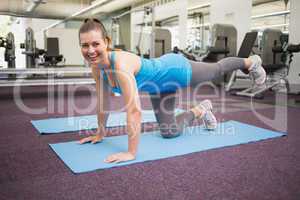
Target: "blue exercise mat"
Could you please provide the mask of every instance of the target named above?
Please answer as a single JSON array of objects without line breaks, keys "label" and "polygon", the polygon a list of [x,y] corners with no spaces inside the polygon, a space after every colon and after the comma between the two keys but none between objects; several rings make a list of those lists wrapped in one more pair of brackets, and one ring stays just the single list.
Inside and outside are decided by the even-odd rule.
[{"label": "blue exercise mat", "polygon": [[[87,130],[96,129],[98,126],[97,119],[97,115],[87,115],[85,116],[69,117],[59,118],[55,118],[39,120],[32,120],[31,122],[33,126],[37,129],[40,134],[49,134],[67,132],[71,132],[83,130]],[[126,112],[121,112],[119,113],[111,113],[108,118],[106,127],[110,127],[125,126],[126,124]],[[153,110],[142,110],[142,123],[152,122],[156,122],[155,114],[154,114]],[[185,111],[181,109],[176,109],[174,113],[178,113]]]},{"label": "blue exercise mat", "polygon": [[127,135],[107,137],[101,142],[96,144],[91,144],[89,143],[80,145],[76,141],[53,144],[49,144],[55,152],[74,173],[78,173],[87,172],[107,168],[160,159],[177,156],[195,152],[241,144],[283,136],[286,134],[281,133],[234,121],[227,121],[229,122],[220,123],[215,131],[207,131],[201,126],[186,128],[181,136],[170,139],[165,139],[161,137],[158,131],[141,134],[138,154],[136,160],[115,164],[110,164],[103,162],[106,157],[114,153],[127,151]]}]

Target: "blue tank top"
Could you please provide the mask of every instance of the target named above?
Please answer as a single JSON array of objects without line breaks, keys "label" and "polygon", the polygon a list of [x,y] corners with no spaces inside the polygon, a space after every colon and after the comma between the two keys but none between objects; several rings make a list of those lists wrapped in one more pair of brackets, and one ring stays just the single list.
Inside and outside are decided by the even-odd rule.
[{"label": "blue tank top", "polygon": [[[141,66],[139,72],[135,76],[136,81],[137,85],[139,91],[147,92],[151,94],[174,92],[178,89],[183,88],[189,85],[191,78],[192,74],[191,70],[191,66],[188,60],[183,56],[179,54],[170,53],[162,56],[158,58],[150,59],[141,58]],[[112,51],[111,56],[111,70],[115,81],[117,84],[117,80],[114,72],[115,68],[115,53],[116,52]],[[113,92],[122,93],[120,88],[118,84],[113,86],[109,84]],[[108,79],[106,73],[104,73],[104,69],[100,69],[105,81],[106,80],[108,83]]]}]

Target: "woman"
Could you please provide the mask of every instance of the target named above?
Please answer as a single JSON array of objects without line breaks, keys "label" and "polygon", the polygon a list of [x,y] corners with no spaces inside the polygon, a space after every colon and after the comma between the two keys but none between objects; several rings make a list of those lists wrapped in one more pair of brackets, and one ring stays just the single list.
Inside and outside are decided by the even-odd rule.
[{"label": "woman", "polygon": [[227,58],[223,59],[217,63],[206,63],[189,61],[180,54],[167,54],[159,58],[153,59],[147,59],[141,58],[135,54],[123,51],[113,51],[109,48],[110,40],[104,27],[100,21],[93,19],[87,19],[82,25],[79,31],[79,37],[82,54],[91,67],[93,76],[96,82],[98,129],[94,135],[82,139],[78,142],[82,144],[87,142],[96,143],[102,140],[105,135],[105,127],[107,116],[104,109],[108,107],[109,101],[104,97],[109,97],[109,87],[113,91],[121,93],[126,103],[128,140],[128,151],[115,154],[108,156],[105,161],[111,163],[123,162],[135,159],[137,153],[140,133],[141,129],[141,109],[139,95],[139,91],[148,92],[151,96],[151,100],[160,129],[161,135],[165,138],[171,138],[180,135],[184,127],[189,124],[196,118],[201,118],[204,122],[204,126],[208,129],[214,129],[217,125],[217,121],[212,112],[212,106],[209,100],[202,101],[198,105],[187,111],[175,117],[174,112],[175,99],[174,95],[177,89],[189,86],[194,86],[200,83],[214,79],[220,75],[237,69],[248,70],[256,85],[259,86],[264,84],[266,77],[265,71],[261,66],[261,59],[257,56],[253,56],[245,59],[241,58]]}]

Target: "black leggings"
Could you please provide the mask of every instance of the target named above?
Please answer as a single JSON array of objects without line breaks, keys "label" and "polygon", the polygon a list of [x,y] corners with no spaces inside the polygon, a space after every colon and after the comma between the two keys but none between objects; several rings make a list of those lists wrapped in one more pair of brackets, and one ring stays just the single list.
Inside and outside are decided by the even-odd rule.
[{"label": "black leggings", "polygon": [[[161,134],[164,138],[170,138],[178,136],[182,133],[183,128],[191,124],[195,117],[192,111],[187,111],[178,115],[175,117],[174,113],[175,105],[175,92],[173,93],[163,93],[156,95],[151,95],[151,101],[160,130]],[[210,63],[198,62],[190,61],[192,69],[192,78],[189,86],[195,87],[199,84],[206,81],[210,81],[222,75],[235,70],[240,69],[242,70],[245,69],[245,65],[244,58],[228,57],[230,58],[225,58],[216,63]]]}]

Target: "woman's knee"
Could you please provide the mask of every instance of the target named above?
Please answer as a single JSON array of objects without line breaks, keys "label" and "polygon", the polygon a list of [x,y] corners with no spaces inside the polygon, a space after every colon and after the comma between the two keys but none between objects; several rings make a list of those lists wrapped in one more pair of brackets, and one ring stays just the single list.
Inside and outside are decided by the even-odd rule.
[{"label": "woman's knee", "polygon": [[160,133],[163,138],[172,138],[176,137],[180,135],[180,132],[179,132],[177,127],[172,127],[174,128],[168,127],[169,128],[164,127],[160,127]]},{"label": "woman's knee", "polygon": [[168,138],[166,139],[178,137],[180,134],[181,133],[176,132],[178,133],[165,133],[161,132],[161,136],[164,138]]}]

